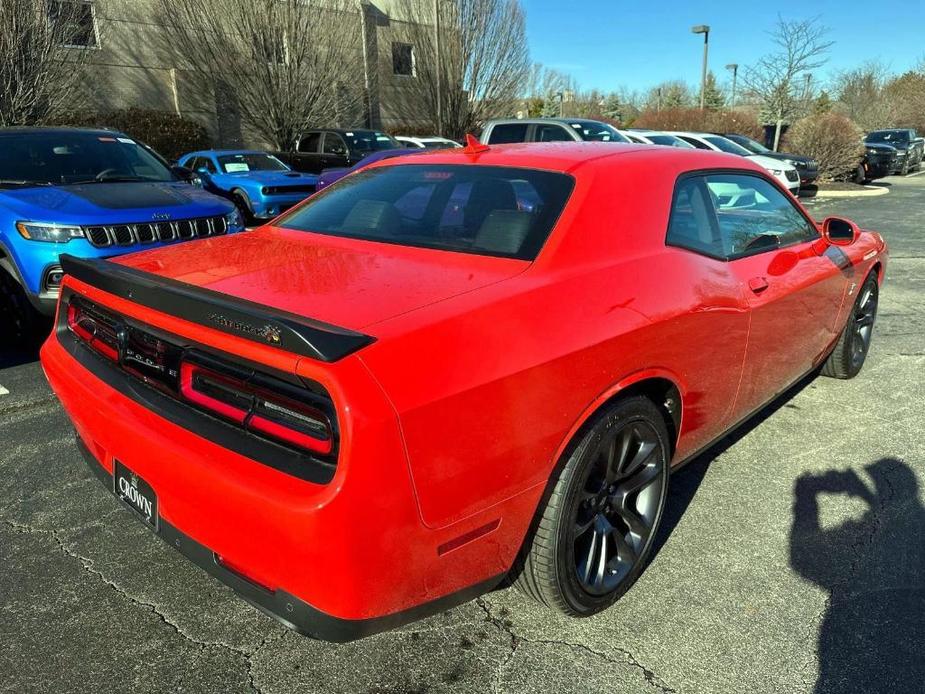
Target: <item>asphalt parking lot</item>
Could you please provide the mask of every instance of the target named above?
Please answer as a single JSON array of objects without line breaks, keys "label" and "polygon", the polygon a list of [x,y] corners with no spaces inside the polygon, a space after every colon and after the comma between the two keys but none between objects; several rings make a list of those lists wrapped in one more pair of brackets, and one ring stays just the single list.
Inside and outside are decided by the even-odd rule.
[{"label": "asphalt parking lot", "polygon": [[914,692],[925,682],[925,493],[924,384],[925,380],[925,176],[885,179],[891,193],[874,198],[812,199],[807,204],[817,217],[840,213],[884,234],[892,249],[871,355],[862,374],[850,383],[821,378],[808,381],[769,408],[746,430],[737,433],[674,476],[660,547],[647,572],[616,608],[587,621],[568,620],[544,611],[512,589],[501,590],[436,617],[351,644],[333,645],[298,637],[258,613],[147,532],[90,474],[76,449],[67,420],[48,389],[33,353],[0,356],[0,690],[12,692],[343,692],[377,694],[456,692]]}]

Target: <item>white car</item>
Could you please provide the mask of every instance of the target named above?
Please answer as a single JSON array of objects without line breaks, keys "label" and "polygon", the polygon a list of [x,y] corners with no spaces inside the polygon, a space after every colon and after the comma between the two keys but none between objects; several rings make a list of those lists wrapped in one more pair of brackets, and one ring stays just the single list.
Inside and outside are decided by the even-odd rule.
[{"label": "white car", "polygon": [[618,130],[619,132],[632,142],[640,144],[648,144],[668,146],[683,148],[694,148],[694,146],[674,135],[651,130],[641,129]]},{"label": "white car", "polygon": [[396,136],[395,139],[401,143],[404,147],[414,149],[441,149],[458,148],[463,146],[452,140],[446,138],[435,136],[424,137]]},{"label": "white car", "polygon": [[729,153],[747,157],[766,169],[785,187],[794,195],[798,193],[800,186],[800,178],[799,173],[795,167],[785,161],[771,158],[766,156],[754,154],[740,145],[722,136],[706,133],[672,131],[666,133],[677,137],[698,148]]}]

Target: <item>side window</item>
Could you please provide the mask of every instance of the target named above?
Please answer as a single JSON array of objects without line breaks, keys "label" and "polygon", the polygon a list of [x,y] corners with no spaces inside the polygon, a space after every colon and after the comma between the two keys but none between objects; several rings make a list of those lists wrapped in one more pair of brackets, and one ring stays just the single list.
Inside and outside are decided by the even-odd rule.
[{"label": "side window", "polygon": [[321,133],[315,132],[307,133],[300,139],[298,151],[304,153],[317,153],[319,150],[320,141],[321,137]]},{"label": "side window", "polygon": [[690,144],[696,148],[706,150],[712,149],[708,145],[694,138],[683,136],[677,136],[682,140]]},{"label": "side window", "polygon": [[725,258],[725,251],[717,226],[712,200],[703,178],[699,176],[689,176],[681,180],[676,188],[672,204],[666,241],[668,245],[684,248],[716,258]]},{"label": "side window", "polygon": [[181,165],[191,170],[196,171],[200,167],[200,163],[201,159],[198,157],[190,157],[185,160],[185,164],[181,162]]},{"label": "side window", "polygon": [[216,168],[213,162],[210,157],[203,157],[199,159],[199,166],[205,168],[209,173],[214,174],[216,173]]},{"label": "side window", "polygon": [[347,148],[342,138],[337,133],[327,132],[324,136],[323,153],[331,155],[341,155],[347,153]]},{"label": "side window", "polygon": [[779,248],[816,239],[819,235],[816,229],[778,187],[758,176],[733,174],[708,174],[705,179],[715,209],[719,233],[726,258],[733,258]]},{"label": "side window", "polygon": [[487,145],[488,144],[521,143],[526,141],[527,123],[510,123],[508,124],[500,124],[496,125],[492,128]]},{"label": "side window", "polygon": [[572,141],[573,139],[567,131],[561,126],[553,124],[542,124],[536,126],[535,135],[535,141],[541,142],[562,141]]}]

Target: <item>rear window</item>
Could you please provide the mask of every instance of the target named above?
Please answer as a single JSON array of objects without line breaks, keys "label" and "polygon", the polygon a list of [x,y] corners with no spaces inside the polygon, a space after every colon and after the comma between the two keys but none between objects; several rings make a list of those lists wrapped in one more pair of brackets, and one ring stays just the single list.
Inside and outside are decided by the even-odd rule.
[{"label": "rear window", "polygon": [[462,165],[403,165],[375,168],[349,176],[278,221],[277,225],[291,229],[419,247],[532,260],[541,249],[573,189],[574,179],[566,174],[517,168]]},{"label": "rear window", "polygon": [[489,135],[488,144],[522,143],[526,141],[527,124],[523,123],[516,123],[514,124],[498,124],[493,127]]}]

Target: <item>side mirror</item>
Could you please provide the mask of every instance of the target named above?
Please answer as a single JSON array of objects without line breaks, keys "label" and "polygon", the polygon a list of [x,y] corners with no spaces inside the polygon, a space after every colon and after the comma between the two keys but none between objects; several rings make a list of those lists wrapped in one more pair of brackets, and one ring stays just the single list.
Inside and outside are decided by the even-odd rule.
[{"label": "side mirror", "polygon": [[200,174],[200,176],[208,176],[209,174],[209,170],[204,167],[200,167],[196,169],[196,173]]},{"label": "side mirror", "polygon": [[858,237],[860,232],[856,224],[849,220],[837,217],[827,217],[822,224],[822,232],[825,239],[829,244],[839,246],[848,246],[854,243]]},{"label": "side mirror", "polygon": [[180,180],[188,183],[192,185],[202,187],[202,180],[199,174],[186,167],[176,165],[171,167],[171,172]]}]

